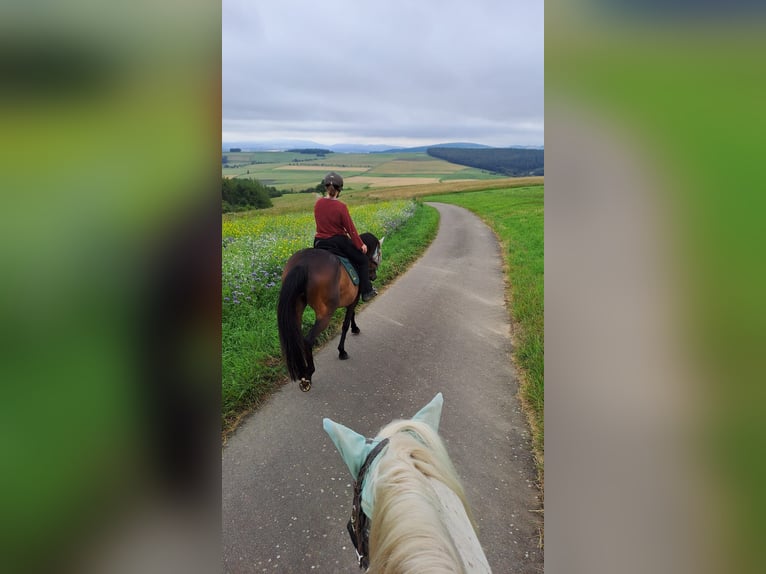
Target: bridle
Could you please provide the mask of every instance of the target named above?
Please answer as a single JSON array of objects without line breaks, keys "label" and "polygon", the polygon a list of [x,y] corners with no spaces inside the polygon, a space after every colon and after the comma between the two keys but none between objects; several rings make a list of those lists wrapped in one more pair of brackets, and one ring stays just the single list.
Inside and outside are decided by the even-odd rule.
[{"label": "bridle", "polygon": [[366,570],[369,566],[369,519],[362,509],[362,491],[364,479],[369,468],[376,457],[388,443],[390,439],[386,438],[378,443],[367,456],[359,472],[358,477],[354,484],[354,493],[352,507],[351,517],[347,525],[349,534],[357,555],[359,567]]}]

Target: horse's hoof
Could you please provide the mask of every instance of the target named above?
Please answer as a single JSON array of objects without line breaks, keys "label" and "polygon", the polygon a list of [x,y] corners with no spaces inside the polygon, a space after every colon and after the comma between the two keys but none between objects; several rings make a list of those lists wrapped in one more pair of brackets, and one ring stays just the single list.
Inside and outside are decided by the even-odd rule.
[{"label": "horse's hoof", "polygon": [[339,359],[342,360],[347,360],[349,357],[348,353],[347,353],[344,351],[339,353]]},{"label": "horse's hoof", "polygon": [[302,378],[299,383],[299,387],[301,391],[306,392],[310,391],[311,385],[311,381],[307,379],[303,378]]},{"label": "horse's hoof", "polygon": [[361,330],[359,328],[353,329],[352,327],[352,334],[360,334]]}]

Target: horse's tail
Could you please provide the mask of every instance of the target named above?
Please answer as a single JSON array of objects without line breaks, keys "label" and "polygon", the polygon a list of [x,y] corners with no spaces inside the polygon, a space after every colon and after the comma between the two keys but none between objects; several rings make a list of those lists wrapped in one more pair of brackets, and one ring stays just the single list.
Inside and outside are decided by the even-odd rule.
[{"label": "horse's tail", "polygon": [[305,293],[308,280],[308,272],[306,266],[299,264],[291,269],[283,280],[280,292],[277,310],[279,337],[283,355],[291,380],[298,380],[307,368],[304,351],[304,345],[300,321],[296,314],[296,306],[298,301]]}]

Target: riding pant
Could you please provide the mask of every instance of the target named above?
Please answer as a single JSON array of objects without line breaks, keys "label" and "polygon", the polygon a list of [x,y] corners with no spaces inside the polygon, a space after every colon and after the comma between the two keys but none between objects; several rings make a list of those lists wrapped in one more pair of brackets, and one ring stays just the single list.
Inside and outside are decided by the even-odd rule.
[{"label": "riding pant", "polygon": [[356,268],[359,274],[360,280],[360,291],[362,294],[369,293],[372,289],[369,274],[369,260],[366,254],[357,249],[349,238],[344,235],[338,235],[328,238],[314,238],[314,248],[320,248],[327,249],[333,252],[341,254],[349,259]]}]

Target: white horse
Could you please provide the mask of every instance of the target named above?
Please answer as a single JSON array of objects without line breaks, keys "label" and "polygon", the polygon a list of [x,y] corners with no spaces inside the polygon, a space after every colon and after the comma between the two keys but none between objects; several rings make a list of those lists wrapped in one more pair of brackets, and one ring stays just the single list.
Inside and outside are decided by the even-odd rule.
[{"label": "white horse", "polygon": [[375,574],[486,573],[492,572],[476,535],[476,528],[461,485],[452,463],[438,434],[443,398],[440,393],[410,420],[395,421],[384,427],[374,439],[368,439],[350,429],[327,418],[323,419],[323,425],[348,467],[355,481],[354,503],[348,529],[357,552],[360,566]]}]

